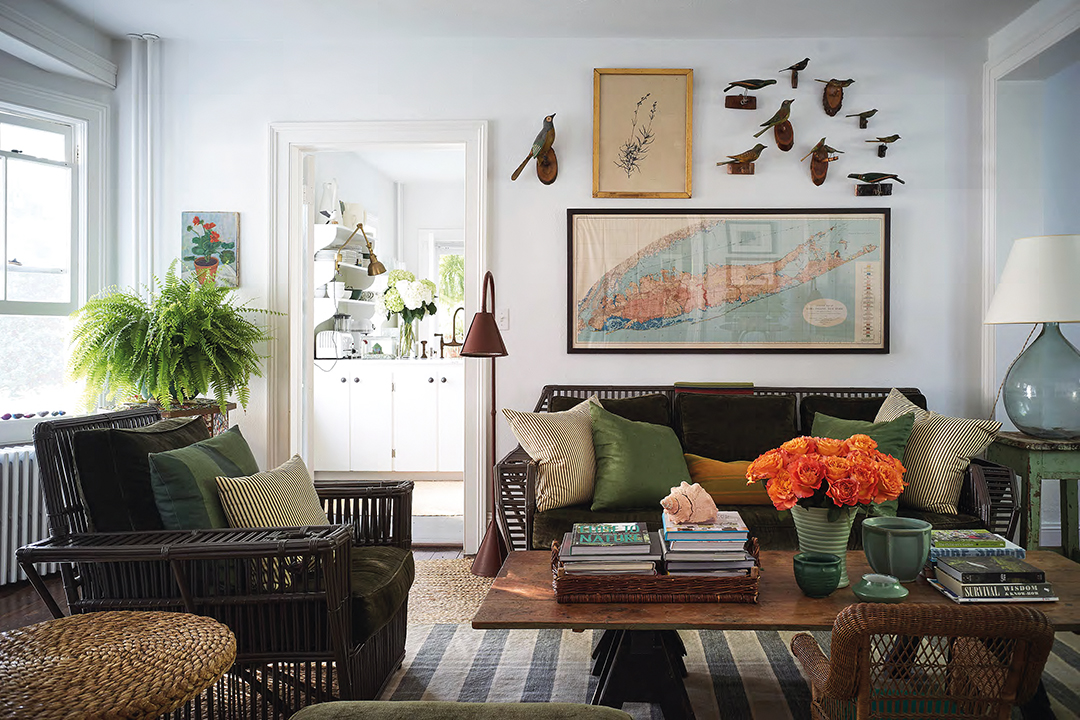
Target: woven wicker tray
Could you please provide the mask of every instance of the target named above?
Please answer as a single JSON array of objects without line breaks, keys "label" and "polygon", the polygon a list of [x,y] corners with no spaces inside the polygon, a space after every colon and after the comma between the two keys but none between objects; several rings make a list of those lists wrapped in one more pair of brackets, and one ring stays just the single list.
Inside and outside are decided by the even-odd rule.
[{"label": "woven wicker tray", "polygon": [[646,575],[567,575],[559,558],[559,542],[552,543],[552,557],[553,589],[558,603],[757,603],[760,571],[759,546],[755,537],[747,541],[745,548],[758,562],[748,576],[739,577]]}]

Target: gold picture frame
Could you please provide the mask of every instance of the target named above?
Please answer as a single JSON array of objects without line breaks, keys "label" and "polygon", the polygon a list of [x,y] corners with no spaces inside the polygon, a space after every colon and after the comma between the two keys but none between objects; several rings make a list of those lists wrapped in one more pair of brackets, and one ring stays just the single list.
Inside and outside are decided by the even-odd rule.
[{"label": "gold picture frame", "polygon": [[693,69],[630,69],[594,68],[593,146],[593,198],[660,198],[681,199],[690,198],[692,191],[692,125]]}]

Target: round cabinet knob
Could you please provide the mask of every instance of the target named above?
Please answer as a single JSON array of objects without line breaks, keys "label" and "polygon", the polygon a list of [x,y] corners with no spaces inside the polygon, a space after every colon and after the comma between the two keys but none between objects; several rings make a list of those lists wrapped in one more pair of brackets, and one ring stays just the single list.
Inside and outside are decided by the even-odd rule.
[{"label": "round cabinet knob", "polygon": [[441,377],[440,382],[445,383],[447,382],[447,378],[445,377]]},{"label": "round cabinet knob", "polygon": [[358,377],[354,377],[354,383],[358,383],[360,382],[360,378]]},{"label": "round cabinet knob", "polygon": [[347,381],[345,377],[341,377],[340,380],[341,383],[345,383]]},{"label": "round cabinet knob", "polygon": [[433,383],[434,382],[434,378],[433,377],[429,377],[428,380],[429,383]]}]

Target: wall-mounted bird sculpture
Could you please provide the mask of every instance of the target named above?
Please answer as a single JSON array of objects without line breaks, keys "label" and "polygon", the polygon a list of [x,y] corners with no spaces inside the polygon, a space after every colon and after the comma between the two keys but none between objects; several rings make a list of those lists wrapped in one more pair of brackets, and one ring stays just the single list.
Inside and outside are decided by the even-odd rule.
[{"label": "wall-mounted bird sculpture", "polygon": [[870,110],[847,115],[844,117],[857,117],[859,120],[859,129],[865,129],[868,125],[868,119],[876,114],[879,111],[875,108]]},{"label": "wall-mounted bird sculpture", "polygon": [[[544,118],[542,129],[535,138],[529,154],[516,169],[511,176],[512,181],[516,180],[525,167],[531,160],[536,159],[538,166],[538,174],[542,182],[546,184],[551,184],[557,175],[557,160],[552,146],[556,135],[553,123],[554,113]],[[551,179],[545,181],[545,176]]]},{"label": "wall-mounted bird sculpture", "polygon": [[757,160],[763,150],[767,148],[765,144],[758,143],[753,148],[736,155],[726,156],[731,159],[726,161],[718,162],[716,166],[721,166],[731,164],[738,164],[751,163]]},{"label": "wall-mounted bird sculpture", "polygon": [[829,162],[830,163],[839,159],[838,155],[843,152],[826,144],[826,138],[822,137],[813,147],[810,152],[800,160],[804,162],[807,157],[813,156],[811,161],[810,168],[811,178],[814,185],[819,186],[823,184],[827,176]]},{"label": "wall-mounted bird sculpture", "polygon": [[818,82],[825,83],[822,102],[825,113],[831,117],[836,115],[842,107],[843,97],[843,89],[856,82],[852,79],[841,80],[835,78],[828,80],[815,79]]},{"label": "wall-mounted bird sculpture", "polygon": [[848,177],[870,184],[876,184],[888,180],[895,180],[902,184],[906,184],[897,174],[889,173],[850,173]]},{"label": "wall-mounted bird sculpture", "polygon": [[792,71],[791,80],[791,88],[798,88],[798,72],[804,70],[808,66],[810,59],[808,57],[778,72]]},{"label": "wall-mounted bird sculpture", "polygon": [[874,138],[874,139],[865,141],[871,143],[878,143],[878,157],[885,157],[890,144],[901,138],[900,134],[894,134],[887,136]]},{"label": "wall-mounted bird sculpture", "polygon": [[747,91],[755,91],[776,83],[776,79],[743,79],[745,80],[731,81],[724,91],[724,93],[735,87],[739,87]]},{"label": "wall-mounted bird sculpture", "polygon": [[759,137],[767,130],[788,121],[790,116],[790,107],[795,99],[783,100],[780,107],[770,119],[761,124],[762,130],[754,134],[754,137]]}]

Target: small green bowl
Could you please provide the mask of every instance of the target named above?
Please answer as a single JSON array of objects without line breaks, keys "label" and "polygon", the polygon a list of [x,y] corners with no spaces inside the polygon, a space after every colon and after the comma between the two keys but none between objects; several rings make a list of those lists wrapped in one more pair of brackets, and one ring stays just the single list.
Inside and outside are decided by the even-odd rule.
[{"label": "small green bowl", "polygon": [[808,552],[800,552],[793,557],[793,569],[796,581],[798,585],[805,595],[812,598],[822,598],[827,596],[837,589],[841,574],[841,558],[835,554]]}]

